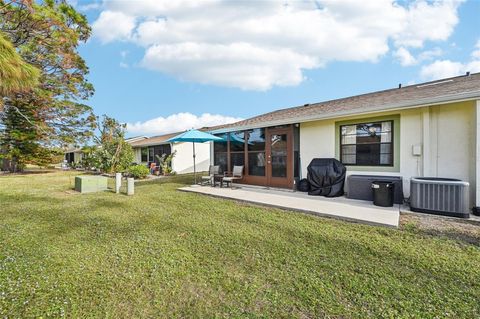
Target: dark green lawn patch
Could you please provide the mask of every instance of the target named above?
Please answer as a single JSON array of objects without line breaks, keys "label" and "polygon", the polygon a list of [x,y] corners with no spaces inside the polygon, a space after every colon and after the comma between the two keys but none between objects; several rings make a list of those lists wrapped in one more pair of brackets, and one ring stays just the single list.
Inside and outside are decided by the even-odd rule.
[{"label": "dark green lawn patch", "polygon": [[173,177],[136,185],[136,195],[131,197],[110,192],[76,195],[65,192],[73,186],[74,173],[60,172],[53,174],[0,177],[0,317],[108,317],[112,318],[153,317],[243,317],[356,318],[375,317],[398,318],[478,318],[480,314],[480,250],[478,246],[411,230],[400,230],[357,224],[254,206],[178,191],[177,187],[191,182],[191,177]]}]

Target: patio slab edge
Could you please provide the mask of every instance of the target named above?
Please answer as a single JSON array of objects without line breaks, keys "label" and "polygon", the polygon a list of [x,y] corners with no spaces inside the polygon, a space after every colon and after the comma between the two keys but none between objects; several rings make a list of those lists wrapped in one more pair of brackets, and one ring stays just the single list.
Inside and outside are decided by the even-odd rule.
[{"label": "patio slab edge", "polygon": [[[395,209],[396,216],[396,223],[392,223],[378,222],[370,220],[362,219],[339,215],[335,213],[331,213],[321,212],[309,209],[299,208],[270,203],[264,201],[252,200],[225,195],[212,193],[206,191],[202,191],[202,187],[182,187],[177,189],[183,192],[194,193],[222,199],[232,200],[245,203],[266,207],[279,209],[292,212],[298,212],[319,217],[330,218],[350,222],[365,224],[375,226],[384,226],[394,228],[398,228],[400,215],[399,209]],[[341,203],[338,205],[342,205]]]}]

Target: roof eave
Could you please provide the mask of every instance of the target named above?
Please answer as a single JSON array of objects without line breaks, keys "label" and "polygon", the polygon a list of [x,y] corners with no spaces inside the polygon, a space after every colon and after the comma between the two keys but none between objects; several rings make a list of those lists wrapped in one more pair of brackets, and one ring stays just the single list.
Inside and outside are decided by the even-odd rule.
[{"label": "roof eave", "polygon": [[172,144],[169,142],[155,142],[151,143],[138,145],[131,145],[132,148],[145,147],[152,146],[156,146],[161,145]]}]

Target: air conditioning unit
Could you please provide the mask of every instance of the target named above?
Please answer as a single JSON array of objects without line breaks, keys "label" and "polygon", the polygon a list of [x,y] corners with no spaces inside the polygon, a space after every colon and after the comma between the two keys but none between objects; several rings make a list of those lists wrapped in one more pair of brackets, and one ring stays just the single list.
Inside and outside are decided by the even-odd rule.
[{"label": "air conditioning unit", "polygon": [[412,211],[457,217],[468,218],[470,213],[469,202],[469,183],[457,179],[428,177],[413,177],[410,183],[410,207]]}]

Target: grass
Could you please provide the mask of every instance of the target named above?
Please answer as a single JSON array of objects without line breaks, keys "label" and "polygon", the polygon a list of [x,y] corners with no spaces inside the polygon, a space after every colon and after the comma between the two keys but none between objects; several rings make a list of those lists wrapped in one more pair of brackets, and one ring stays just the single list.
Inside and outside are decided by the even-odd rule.
[{"label": "grass", "polygon": [[74,173],[60,172],[48,174],[0,177],[0,317],[96,317],[119,318],[146,317],[236,317],[363,318],[368,317],[413,318],[478,318],[480,314],[480,247],[476,245],[421,233],[416,229],[399,230],[351,223],[253,206],[176,191],[177,186],[190,182],[188,177],[178,177],[137,185],[135,196],[129,197],[108,192],[75,196],[66,192],[73,184]]}]

